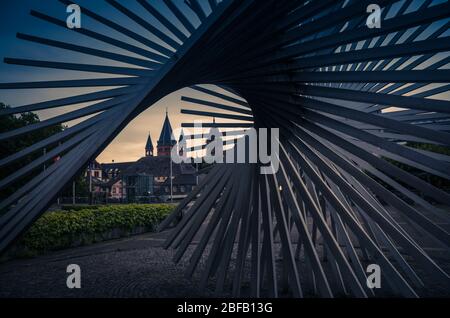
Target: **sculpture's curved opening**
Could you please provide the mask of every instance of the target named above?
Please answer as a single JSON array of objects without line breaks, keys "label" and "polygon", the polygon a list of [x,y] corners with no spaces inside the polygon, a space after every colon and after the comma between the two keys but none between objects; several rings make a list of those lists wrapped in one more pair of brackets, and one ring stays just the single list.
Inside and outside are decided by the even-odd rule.
[{"label": "sculpture's curved opening", "polygon": [[[173,138],[178,142],[181,131],[187,133],[194,130],[193,124],[197,122],[203,125],[201,132],[205,137],[213,125],[223,132],[230,131],[237,131],[247,127],[250,121],[239,120],[239,116],[251,116],[251,110],[244,99],[229,91],[214,85],[197,85],[190,88],[184,88],[167,95],[144,111],[131,121],[102,152],[95,160],[106,163],[115,162],[134,161],[145,155],[145,145],[150,134],[155,150],[154,154],[157,155],[157,142],[160,136],[164,121],[167,113],[170,120],[171,127],[174,133]],[[201,145],[201,140],[197,140],[192,146]],[[201,150],[198,154],[192,152],[192,156],[202,155]],[[239,123],[245,123],[244,127],[239,127]],[[244,111],[244,115],[237,112]],[[233,125],[237,127],[227,127]]]}]

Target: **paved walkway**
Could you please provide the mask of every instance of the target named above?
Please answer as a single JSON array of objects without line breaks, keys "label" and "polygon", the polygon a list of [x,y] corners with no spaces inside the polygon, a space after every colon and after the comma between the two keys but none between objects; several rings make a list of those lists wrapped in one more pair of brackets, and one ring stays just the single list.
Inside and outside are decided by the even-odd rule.
[{"label": "paved walkway", "polygon": [[[162,246],[166,233],[140,235],[130,238],[100,243],[89,246],[70,249],[31,259],[15,260],[0,264],[0,297],[198,297],[213,296],[209,289],[201,294],[193,282],[198,281],[198,276],[193,279],[184,278],[184,270],[187,264],[181,263],[176,265],[172,262],[173,250],[164,250]],[[81,269],[81,275],[82,289],[69,290],[66,285],[67,274],[66,269],[69,264],[78,264]]]}]

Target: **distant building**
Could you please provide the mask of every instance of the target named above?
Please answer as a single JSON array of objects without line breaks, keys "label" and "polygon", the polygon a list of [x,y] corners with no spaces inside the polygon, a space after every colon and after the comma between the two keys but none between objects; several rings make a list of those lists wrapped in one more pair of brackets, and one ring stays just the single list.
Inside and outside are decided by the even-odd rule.
[{"label": "distant building", "polygon": [[89,189],[92,193],[100,194],[105,191],[104,186],[104,172],[101,164],[100,164],[96,161],[95,161],[90,164],[88,168],[85,172],[85,176]]},{"label": "distant building", "polygon": [[117,163],[111,162],[113,163],[102,163],[101,166],[103,171],[104,179],[110,180],[115,179],[121,176],[122,171],[123,171],[135,162],[121,162]]},{"label": "distant building", "polygon": [[[105,192],[109,200],[124,202],[156,202],[169,201],[171,198],[175,200],[184,198],[195,186],[197,181],[196,170],[193,165],[184,163],[178,164],[173,163],[171,159],[171,152],[176,143],[172,136],[172,128],[167,111],[159,138],[157,142],[157,154],[155,157],[154,147],[150,133],[148,136],[144,151],[145,156],[134,162],[129,162],[109,163],[99,164],[95,162],[95,169],[90,170],[92,175],[96,180],[95,191]],[[172,192],[170,187],[172,184]]]},{"label": "distant building", "polygon": [[[196,184],[196,176],[195,171],[194,173],[184,174],[180,174],[174,177],[172,181],[172,195],[174,200],[183,199],[186,195],[188,193],[192,191]],[[159,196],[168,200],[170,199],[170,180],[166,180],[160,187]]]},{"label": "distant building", "polygon": [[112,199],[119,201],[126,199],[126,194],[124,190],[123,182],[121,178],[117,179],[114,179],[107,183],[107,186],[110,191],[109,192],[109,197]]},{"label": "distant building", "polygon": [[89,166],[85,173],[85,176],[88,177],[90,173],[91,177],[96,179],[101,180],[103,179],[103,169],[102,165],[97,162],[98,161],[93,161]]},{"label": "distant building", "polygon": [[145,199],[157,198],[161,201],[166,201],[170,199],[170,177],[172,174],[172,191],[174,200],[184,197],[196,184],[196,169],[190,164],[174,164],[171,160],[170,156],[158,156],[154,157],[150,156],[141,158],[135,163],[123,171],[123,178],[125,185],[126,196],[128,201],[145,201]]}]

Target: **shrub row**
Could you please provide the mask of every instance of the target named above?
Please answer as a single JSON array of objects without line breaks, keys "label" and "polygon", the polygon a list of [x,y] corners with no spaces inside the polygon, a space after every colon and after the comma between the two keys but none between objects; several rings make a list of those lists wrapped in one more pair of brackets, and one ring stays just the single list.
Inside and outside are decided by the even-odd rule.
[{"label": "shrub row", "polygon": [[77,208],[70,210],[47,212],[34,223],[20,241],[19,245],[24,248],[30,253],[33,253],[59,249],[86,244],[96,241],[101,241],[103,236],[109,232],[118,230],[122,233],[121,236],[128,235],[136,228],[144,228],[148,231],[151,231],[173,210],[174,206],[167,204],[129,204],[125,205],[117,205],[86,207],[82,209]]}]

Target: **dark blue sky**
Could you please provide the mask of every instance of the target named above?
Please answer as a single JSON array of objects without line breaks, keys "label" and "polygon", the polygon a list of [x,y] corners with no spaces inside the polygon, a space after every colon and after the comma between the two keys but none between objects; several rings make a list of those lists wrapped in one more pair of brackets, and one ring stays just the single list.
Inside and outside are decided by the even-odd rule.
[{"label": "dark blue sky", "polygon": [[[2,0],[0,6],[0,35],[1,39],[0,54],[0,82],[8,82],[37,81],[97,77],[106,77],[115,75],[58,70],[3,64],[3,57],[35,59],[76,63],[116,65],[121,66],[126,65],[106,59],[89,56],[22,40],[15,38],[18,32],[129,55],[130,53],[79,34],[69,29],[54,25],[29,15],[31,8],[64,21],[67,19],[66,6],[56,0]],[[196,95],[191,90],[183,89],[168,96],[154,105],[128,125],[126,129],[119,135],[100,157],[99,161],[121,161],[136,160],[143,155],[144,147],[149,131],[152,135],[153,140],[157,140],[167,108],[174,128],[179,127],[186,118],[179,114],[181,104],[180,99],[182,94]],[[60,89],[4,90],[0,90],[0,101],[13,107],[98,90],[98,88],[68,88]],[[75,2],[141,35],[157,40],[152,34],[128,18],[103,0],[76,0]],[[148,49],[141,44],[89,18],[82,15],[82,27]],[[164,30],[160,24],[134,0],[119,0],[119,2],[145,19],[153,22]],[[87,105],[77,104],[37,112],[42,120]],[[172,21],[179,23],[171,14],[161,0],[149,0],[151,4]],[[189,19],[197,26],[199,22],[197,18],[187,7],[183,0],[175,0],[176,5],[185,12]],[[188,35],[188,31],[181,27],[182,31]],[[208,13],[210,7],[204,7]],[[72,121],[69,125],[74,124],[78,121]],[[202,4],[208,3],[204,0]]]},{"label": "dark blue sky", "polygon": [[[130,55],[131,53],[89,38],[66,28],[54,25],[31,16],[29,12],[33,9],[64,21],[67,19],[66,6],[56,0],[18,0],[8,1],[2,0],[0,7],[0,34],[2,42],[0,49],[0,82],[8,82],[37,81],[94,77],[101,78],[115,75],[58,70],[3,64],[3,57],[22,58],[77,63],[128,66],[114,61],[25,41],[16,38],[16,32],[28,34],[108,51]],[[168,96],[158,102],[129,124],[125,129],[99,157],[99,161],[110,162],[113,158],[117,161],[125,161],[136,160],[143,155],[144,147],[148,134],[151,133],[153,140],[157,140],[164,118],[166,109],[168,109],[173,128],[180,127],[181,123],[186,120],[186,116],[179,113],[181,95],[196,96],[195,92],[188,89],[183,89]],[[62,89],[5,90],[0,90],[0,101],[15,107],[31,103],[59,98],[98,90],[98,88],[72,88]],[[128,18],[103,0],[76,0],[75,2],[143,36],[157,40],[152,34]],[[82,15],[82,27],[140,47],[148,48],[137,42],[87,17]],[[119,0],[119,2],[146,20],[150,21],[163,30],[166,30],[153,17],[134,0]],[[69,111],[85,106],[87,103],[61,107],[37,112],[42,120]],[[149,0],[152,5],[173,22],[177,23],[180,29],[188,36],[188,31],[184,29],[169,11],[161,0]],[[186,5],[183,0],[175,0],[175,4],[185,13],[195,26],[199,25],[199,20]],[[202,4],[207,13],[211,11],[206,1],[202,0]],[[69,125],[74,125],[78,121],[71,121]],[[210,122],[212,118],[202,118]],[[190,105],[191,110],[197,108]]]},{"label": "dark blue sky", "polygon": [[[67,20],[66,6],[56,0],[1,0],[0,9],[0,82],[35,81],[97,77],[106,77],[114,75],[57,70],[44,68],[25,67],[3,64],[3,58],[8,57],[77,63],[128,66],[111,60],[104,59],[16,39],[16,33],[18,32],[123,54],[130,53],[79,34],[72,30],[51,24],[29,15],[31,8],[62,20]],[[183,90],[168,96],[143,113],[120,134],[110,147],[106,149],[101,161],[109,161],[114,158],[118,161],[135,160],[141,155],[149,131],[155,141],[157,139],[167,107],[171,116],[172,126],[178,127],[184,119],[179,113],[181,104],[180,99],[181,94],[185,94],[187,90]],[[98,90],[98,88],[89,88],[79,89],[72,88],[68,89],[0,90],[0,101],[13,106],[19,106],[31,103],[79,94]],[[76,0],[75,2],[90,9],[95,12],[146,37],[157,40],[152,34],[125,16],[103,0]],[[141,44],[82,15],[82,27],[123,41],[132,44],[146,48]],[[124,5],[146,20],[165,30],[153,17],[134,0],[118,0]],[[39,111],[39,116],[43,119],[86,105],[71,105],[47,111]],[[151,4],[172,21],[178,23],[169,12],[161,0],[149,0]],[[183,0],[175,0],[176,5],[198,26],[199,21],[187,7]],[[440,26],[450,19],[446,19],[436,23],[423,33],[422,39],[427,37],[427,33]],[[424,0],[415,0],[406,12],[415,11]],[[387,17],[394,15],[399,6],[395,4]],[[206,0],[200,1],[208,13],[210,9]],[[432,6],[446,1],[448,0],[434,0]],[[442,36],[449,36],[449,30]],[[189,89],[189,95],[194,95]],[[446,56],[444,51],[441,58]],[[187,30],[181,29],[187,34]]]},{"label": "dark blue sky", "polygon": [[[22,40],[16,38],[17,32],[58,40],[129,55],[130,53],[79,34],[66,28],[54,25],[29,15],[31,9],[36,10],[65,21],[67,17],[66,6],[56,0],[16,0],[14,1],[2,1],[0,13],[0,35],[2,39],[0,49],[0,82],[6,82],[61,79],[61,71],[50,69],[23,67],[15,65],[8,65],[2,62],[4,57],[10,57],[78,63],[114,65],[119,66],[130,66],[121,63],[43,45]],[[125,26],[129,29],[154,40],[159,41],[156,37],[121,13],[103,0],[78,0],[77,3],[113,21]],[[144,47],[143,45],[87,17],[82,15],[82,27],[104,34],[134,45]],[[31,102],[31,96],[24,94],[17,95],[12,91],[0,91],[0,101],[15,106]],[[120,0],[121,3],[145,19],[150,21],[160,28],[166,29],[134,0]],[[169,12],[161,0],[153,0],[149,2],[172,21],[178,23]],[[196,26],[199,22],[196,17],[187,8],[183,1],[179,0],[175,4],[186,12]],[[64,78],[86,78],[87,73],[72,71],[65,71]],[[46,93],[35,90],[34,100],[40,96],[45,99]],[[107,74],[91,74],[96,77],[107,77]],[[184,33],[188,34],[187,30],[181,27]]]},{"label": "dark blue sky", "polygon": [[[29,42],[17,39],[15,35],[20,32],[92,47],[125,54],[130,53],[102,43],[62,27],[56,26],[29,15],[30,9],[34,9],[63,20],[67,19],[66,7],[57,0],[17,0],[9,1],[2,0],[0,15],[0,34],[1,38],[0,55],[0,82],[5,82],[60,79],[62,72],[57,70],[38,68],[22,67],[14,65],[7,65],[2,62],[4,57],[30,58],[35,59],[92,64],[97,63],[111,65],[124,66],[119,63],[104,59],[96,58],[82,54]],[[76,2],[138,33],[153,39],[157,40],[153,35],[126,17],[121,13],[103,0],[77,0]],[[82,15],[82,27],[125,41],[138,46],[143,45]],[[9,91],[0,91],[0,101],[15,106],[30,102],[30,97],[23,94],[18,96]],[[123,4],[142,17],[165,30],[153,17],[134,0],[118,0]],[[149,0],[152,5],[173,21],[177,22],[169,12],[162,0]],[[175,0],[176,5],[184,11],[195,24],[200,23],[187,7],[183,0]],[[71,71],[65,71],[64,78],[73,78],[86,77],[86,73]],[[407,11],[413,11],[426,0],[415,0]],[[210,10],[206,0],[201,1],[206,10]],[[445,0],[434,0],[433,5],[447,1]],[[394,13],[398,7],[394,5],[390,13]],[[106,77],[101,74],[91,74],[98,77]],[[41,94],[35,89],[36,98]]]}]

